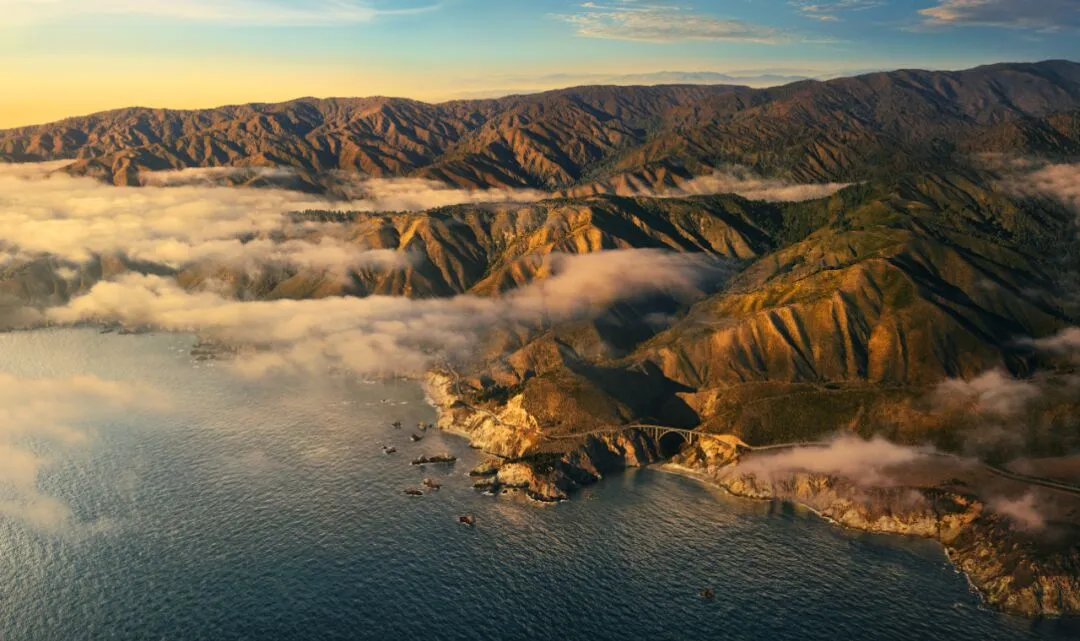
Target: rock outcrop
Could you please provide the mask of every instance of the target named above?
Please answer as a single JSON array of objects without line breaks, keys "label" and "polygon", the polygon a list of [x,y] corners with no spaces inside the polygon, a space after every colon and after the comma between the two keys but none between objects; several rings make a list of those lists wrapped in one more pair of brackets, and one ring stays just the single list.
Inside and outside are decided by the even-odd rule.
[{"label": "rock outcrop", "polygon": [[573,490],[599,481],[605,474],[628,467],[640,467],[661,461],[664,457],[657,444],[640,431],[583,436],[566,440],[551,441],[538,426],[537,418],[524,409],[521,396],[511,398],[496,412],[476,407],[467,403],[457,391],[454,377],[445,373],[431,372],[426,379],[427,396],[439,412],[438,427],[466,437],[473,446],[483,450],[491,457],[472,471],[476,487],[493,491],[522,490],[532,499],[542,502],[566,501]]}]

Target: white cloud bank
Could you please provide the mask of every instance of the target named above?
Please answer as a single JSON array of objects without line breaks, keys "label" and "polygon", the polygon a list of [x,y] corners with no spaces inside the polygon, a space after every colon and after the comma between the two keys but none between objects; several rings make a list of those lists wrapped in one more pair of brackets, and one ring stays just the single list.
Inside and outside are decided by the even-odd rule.
[{"label": "white cloud bank", "polygon": [[1055,354],[1074,356],[1080,356],[1080,328],[1074,327],[1069,327],[1054,335],[1039,339],[1030,339],[1024,340],[1025,344],[1031,345],[1037,349]]},{"label": "white cloud bank", "polygon": [[[326,206],[326,200],[282,190],[233,189],[189,186],[166,189],[154,188],[113,187],[93,180],[57,174],[37,179],[22,177],[31,169],[21,166],[0,167],[0,249],[6,248],[9,254],[32,255],[46,254],[81,263],[99,255],[123,254],[131,258],[176,267],[225,251],[242,260],[252,252],[269,251],[278,259],[295,252],[298,246],[269,247],[263,244],[240,248],[238,237],[282,228],[287,211]],[[345,262],[361,264],[367,260],[362,248],[324,247],[341,253],[354,252]]]},{"label": "white cloud bank", "polygon": [[1004,371],[995,369],[985,372],[970,380],[950,379],[940,383],[935,391],[935,401],[943,407],[953,409],[970,409],[980,414],[988,414],[1001,418],[1013,416],[1022,412],[1029,403],[1039,398],[1042,393],[1037,385],[1031,381],[1015,379]]},{"label": "white cloud bank", "polygon": [[[145,187],[117,187],[86,178],[74,178],[56,171],[62,163],[38,165],[0,165],[0,252],[13,256],[51,255],[79,263],[100,255],[124,255],[128,258],[178,268],[208,259],[238,265],[277,263],[343,272],[364,267],[392,268],[408,265],[408,256],[387,250],[374,250],[327,235],[313,233],[310,238],[278,242],[262,239],[240,241],[241,237],[279,231],[293,225],[286,214],[307,209],[369,211],[419,210],[442,205],[540,199],[548,194],[505,190],[475,191],[452,189],[440,183],[407,179],[362,181],[353,185],[357,200],[337,201],[285,189],[250,189],[219,186],[221,180],[243,177],[271,179],[296,175],[289,169],[198,169],[147,175]],[[319,232],[318,225],[311,224],[308,231]]]},{"label": "white cloud bank", "polygon": [[880,437],[867,440],[852,436],[837,437],[828,447],[801,447],[779,453],[754,456],[744,462],[740,462],[734,472],[741,474],[751,474],[764,479],[781,480],[793,473],[816,473],[848,478],[862,485],[879,485],[888,483],[888,473],[891,468],[916,461],[928,455],[930,450],[896,445]]},{"label": "white cloud bank", "polygon": [[1005,161],[1005,169],[1010,175],[1002,181],[1002,186],[1007,190],[1017,194],[1041,196],[1052,198],[1080,212],[1080,164],[1059,164],[1041,165],[1036,162],[1021,160]]},{"label": "white cloud bank", "polygon": [[275,370],[319,373],[335,367],[366,375],[418,374],[443,361],[468,361],[486,334],[496,328],[564,321],[595,316],[615,303],[661,292],[676,295],[693,295],[704,282],[713,282],[726,276],[724,264],[697,254],[680,254],[649,250],[619,250],[579,256],[555,255],[546,260],[553,275],[497,299],[464,295],[446,299],[414,300],[400,297],[336,298],[250,302],[235,301],[211,292],[187,292],[170,279],[153,276],[128,275],[116,281],[100,283],[64,307],[47,310],[47,316],[53,322],[114,321],[133,326],[149,325],[172,331],[195,332],[227,341],[260,345],[263,350],[239,360],[238,366],[253,375]]},{"label": "white cloud bank", "polygon": [[1035,531],[1044,529],[1046,525],[1046,520],[1041,511],[1036,495],[1031,491],[1019,498],[1013,499],[1006,497],[996,497],[990,500],[988,504],[991,510],[1007,517],[1021,529]]},{"label": "white cloud bank", "polygon": [[851,185],[846,183],[797,184],[778,179],[763,178],[745,170],[733,168],[687,181],[675,189],[656,195],[664,197],[680,197],[732,193],[751,200],[760,200],[774,202],[796,202],[814,200],[827,197]]}]

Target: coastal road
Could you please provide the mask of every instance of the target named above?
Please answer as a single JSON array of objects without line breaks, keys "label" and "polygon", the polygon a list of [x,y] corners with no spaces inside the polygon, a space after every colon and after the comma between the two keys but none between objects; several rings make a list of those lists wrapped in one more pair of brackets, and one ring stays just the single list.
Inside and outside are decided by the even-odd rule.
[{"label": "coastal road", "polygon": [[[685,435],[689,438],[712,438],[754,453],[761,453],[810,448],[828,448],[832,442],[795,442],[758,446],[751,445],[732,435],[721,435],[665,426],[645,424],[634,424],[602,428],[578,433],[558,435],[544,435],[547,440],[567,440],[635,430],[641,430],[665,433],[675,432]],[[1055,480],[1016,473],[981,461],[961,457],[953,454],[934,452],[933,456],[949,458],[961,463],[977,465],[988,472],[1006,479],[1080,496],[1080,486]]]},{"label": "coastal road", "polygon": [[[808,442],[794,442],[757,446],[746,443],[734,435],[724,435],[704,432],[696,430],[651,424],[631,424],[605,427],[586,431],[567,434],[553,435],[543,434],[543,439],[552,441],[578,439],[625,432],[635,430],[652,432],[658,435],[670,433],[680,433],[692,444],[694,438],[709,438],[723,442],[724,444],[756,453],[775,452],[807,448],[825,448],[831,446],[831,442],[824,441]],[[1051,479],[1020,474],[977,460],[964,458],[953,454],[934,452],[933,456],[946,457],[965,464],[975,464],[994,475],[1011,480],[1080,496],[1080,486]],[[453,371],[454,385],[459,401],[468,409],[488,417],[500,425],[508,427],[519,427],[504,423],[495,413],[464,403],[459,387],[460,377]]]},{"label": "coastal road", "polygon": [[986,470],[1001,477],[1016,481],[1039,486],[1067,493],[1080,496],[1080,486],[1040,477],[1036,477],[1015,473],[1006,469],[979,462],[980,465]]}]

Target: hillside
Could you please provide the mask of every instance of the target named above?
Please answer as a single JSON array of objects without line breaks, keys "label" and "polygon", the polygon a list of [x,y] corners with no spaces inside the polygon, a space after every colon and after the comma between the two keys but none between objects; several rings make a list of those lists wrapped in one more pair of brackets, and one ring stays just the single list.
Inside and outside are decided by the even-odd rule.
[{"label": "hillside", "polygon": [[[642,311],[614,310],[610,317],[552,328],[505,355],[507,344],[496,339],[487,364],[468,379],[477,398],[505,399],[519,395],[539,425],[555,433],[582,431],[583,427],[638,422],[678,425],[735,434],[759,444],[811,439],[843,429],[886,434],[905,443],[931,442],[948,450],[964,452],[981,421],[977,415],[939,411],[925,403],[938,383],[949,378],[970,380],[996,368],[1025,379],[1058,366],[1016,339],[1050,336],[1079,321],[1072,293],[1061,290],[1062,273],[1078,270],[1075,214],[1047,201],[1011,198],[983,187],[979,175],[908,178],[850,188],[827,200],[775,208],[733,199],[691,199],[676,206],[721,207],[725,217],[736,211],[755,233],[740,236],[748,245],[737,252],[726,238],[706,250],[742,259],[744,267],[731,281],[657,328],[640,323]],[[1009,456],[1025,450],[1059,454],[1080,448],[1080,405],[1065,395],[1046,394],[1045,417],[1032,417]],[[980,446],[980,455],[997,456],[1002,442]]]},{"label": "hillside", "polygon": [[[952,451],[964,451],[978,417],[925,410],[918,405],[945,378],[974,379],[995,368],[1026,380],[1059,367],[1017,339],[1048,337],[1080,321],[1074,294],[1060,287],[1068,274],[1080,272],[1076,215],[1054,201],[1013,196],[994,188],[993,174],[969,172],[910,176],[853,186],[827,199],[798,203],[764,203],[727,195],[663,199],[608,196],[550,200],[528,205],[456,206],[415,213],[346,214],[312,211],[293,214],[294,226],[247,239],[270,241],[334,239],[346,245],[403,253],[409,264],[392,269],[352,269],[345,278],[321,269],[271,264],[254,271],[250,267],[205,260],[172,268],[105,255],[81,265],[46,256],[0,268],[0,288],[9,309],[62,304],[101,281],[131,271],[168,275],[190,290],[212,289],[243,300],[376,295],[434,299],[464,294],[496,298],[551,276],[551,257],[633,248],[697,253],[727,261],[735,276],[703,287],[695,300],[660,297],[617,306],[595,319],[548,326],[524,324],[489,334],[480,359],[460,364],[476,401],[499,403],[519,395],[543,428],[556,434],[597,426],[645,421],[733,433],[758,444],[816,437],[842,428],[888,434],[907,443],[930,442]],[[1052,418],[1030,420],[1031,431],[1012,455],[1052,455],[1080,448],[1080,418],[1059,402]],[[994,443],[980,454],[1000,455]]]},{"label": "hillside", "polygon": [[732,163],[798,182],[854,182],[897,173],[968,166],[972,153],[1075,155],[1080,147],[1075,115],[1080,109],[1080,64],[1050,61],[1032,64],[1003,64],[957,72],[896,71],[820,82],[803,81],[770,90],[723,86],[585,87],[502,99],[428,104],[397,98],[303,99],[281,104],[256,104],[190,111],[132,108],[0,132],[0,159],[15,161],[76,159],[69,171],[121,184],[139,184],[139,172],[192,167],[285,166],[307,174],[306,189],[321,190],[328,187],[320,175],[333,169],[370,177],[406,176],[428,178],[467,188],[520,187],[560,190],[597,184],[612,190],[675,185]]},{"label": "hillside", "polygon": [[[555,501],[621,467],[669,461],[740,496],[798,501],[852,528],[936,538],[991,604],[1025,615],[1079,614],[1080,402],[1076,341],[1080,317],[1080,214],[1074,160],[1080,153],[1080,64],[1052,61],[949,72],[900,71],[759,90],[737,87],[586,87],[526,96],[433,105],[392,98],[305,100],[185,112],[132,108],[0,133],[0,158],[17,161],[74,160],[61,171],[104,180],[5,176],[9,226],[0,229],[0,330],[84,321],[137,330],[152,327],[202,334],[195,358],[222,355],[253,371],[424,376],[441,425],[493,456],[475,472],[478,490],[521,490],[537,501]],[[353,176],[421,178],[463,188],[534,188],[526,203],[490,202],[394,212],[355,211],[307,191],[342,197]],[[686,195],[728,189],[717,169],[814,198],[800,202],[769,202],[728,194]],[[197,167],[266,167],[266,171],[219,172],[227,187],[183,183],[183,175],[146,172]],[[905,454],[885,478],[868,458],[882,449]],[[702,176],[722,187],[695,191],[686,182]],[[656,187],[685,187],[660,198]],[[789,453],[799,464],[774,468]],[[832,450],[846,441],[856,455]],[[432,185],[408,180],[402,190]]]}]

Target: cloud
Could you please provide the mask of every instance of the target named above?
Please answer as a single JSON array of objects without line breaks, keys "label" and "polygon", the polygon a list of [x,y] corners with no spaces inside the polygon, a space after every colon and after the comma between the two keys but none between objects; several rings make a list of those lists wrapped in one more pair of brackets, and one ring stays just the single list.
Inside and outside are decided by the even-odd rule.
[{"label": "cloud", "polygon": [[1064,330],[1053,336],[1037,339],[1027,339],[1023,342],[1038,349],[1058,354],[1080,354],[1080,328],[1072,327]]},{"label": "cloud", "polygon": [[1080,164],[1043,164],[1038,161],[1019,159],[991,159],[1004,164],[1003,169],[1009,174],[999,183],[1003,188],[1016,194],[1050,197],[1080,212]]},{"label": "cloud", "polygon": [[38,490],[39,472],[51,463],[49,459],[38,454],[32,445],[35,440],[46,440],[62,447],[85,442],[89,436],[74,424],[95,417],[136,407],[163,409],[167,407],[166,399],[157,391],[140,386],[83,376],[64,379],[30,379],[0,372],[0,516],[18,520],[32,527],[50,531],[60,531],[70,526],[72,515],[68,505]]},{"label": "cloud", "polygon": [[[458,204],[535,202],[555,195],[544,191],[500,189],[472,191],[452,188],[440,182],[416,179],[359,179],[337,175],[335,188],[346,200],[335,200],[278,188],[243,189],[220,186],[237,182],[288,180],[297,176],[295,170],[283,168],[226,168],[196,169],[143,174],[144,187],[118,187],[60,172],[63,164],[0,165],[0,264],[48,254],[78,264],[102,255],[116,255],[177,269],[205,260],[254,269],[266,263],[325,270],[339,276],[360,268],[392,269],[409,265],[409,256],[367,247],[341,235],[341,227],[292,222],[287,213],[300,210],[413,211]],[[757,177],[744,170],[732,169],[685,183],[680,189],[665,191],[634,191],[634,195],[669,197],[725,192],[771,200],[796,200],[826,196],[844,185],[798,185]],[[291,240],[276,240],[286,234]]]},{"label": "cloud", "polygon": [[685,180],[676,187],[667,187],[656,189],[645,187],[637,183],[632,175],[625,181],[617,177],[611,180],[575,188],[568,191],[569,196],[578,196],[596,193],[610,193],[622,196],[656,198],[684,198],[694,196],[725,194],[735,194],[748,199],[778,202],[792,202],[812,200],[827,197],[849,186],[849,183],[815,183],[801,184],[775,178],[765,178],[741,166],[731,165],[715,171],[711,174]]},{"label": "cloud", "polygon": [[558,14],[553,17],[574,25],[579,35],[592,38],[624,40],[657,43],[667,43],[692,40],[749,42],[768,44],[776,44],[787,40],[786,36],[776,29],[766,26],[735,20],[723,19],[695,12],[687,7],[672,5],[639,3],[632,0],[611,0],[607,2],[586,2],[580,5],[580,10],[573,14]]},{"label": "cloud", "polygon": [[748,199],[782,202],[805,201],[827,197],[851,185],[850,184],[836,183],[814,184],[796,184],[778,179],[761,178],[748,171],[735,168],[690,180],[662,195],[666,197],[677,197],[729,193],[733,193]]},{"label": "cloud", "polygon": [[1044,529],[1047,521],[1040,511],[1035,494],[1030,492],[1017,499],[1012,499],[1005,497],[997,497],[988,501],[988,506],[991,510],[1007,517],[1022,529],[1036,531]]},{"label": "cloud", "polygon": [[801,447],[774,454],[756,455],[738,464],[736,472],[745,475],[753,475],[764,479],[777,480],[795,473],[815,473],[843,477],[864,485],[879,485],[888,483],[888,473],[891,468],[921,459],[931,454],[931,450],[901,446],[879,437],[867,440],[851,436],[841,436],[830,443],[828,447]]},{"label": "cloud", "polygon": [[194,243],[179,241],[158,241],[152,252],[134,252],[127,255],[154,263],[175,266],[207,263],[216,266],[224,266],[252,273],[270,266],[286,266],[300,269],[321,271],[340,279],[345,278],[350,271],[366,268],[385,270],[403,268],[413,264],[409,254],[388,249],[367,250],[331,237],[322,237],[312,241],[295,239],[280,241],[263,238],[251,240],[227,239]]},{"label": "cloud", "polygon": [[418,374],[443,361],[465,362],[473,358],[484,336],[499,328],[514,328],[593,317],[618,302],[659,293],[688,297],[696,295],[702,286],[714,284],[728,275],[728,265],[700,254],[671,253],[654,250],[618,250],[578,256],[555,255],[544,259],[538,270],[552,275],[500,298],[484,298],[466,295],[442,299],[414,300],[400,297],[336,298],[245,302],[229,299],[212,292],[187,292],[170,279],[153,276],[127,275],[114,282],[97,283],[86,295],[73,299],[67,306],[46,310],[52,322],[113,321],[132,326],[150,325],[172,331],[192,332],[229,342],[256,345],[259,349],[236,362],[243,372],[255,375],[275,370],[315,373],[338,367],[364,375]]},{"label": "cloud", "polygon": [[971,456],[1004,460],[1015,458],[1017,452],[1029,446],[1027,433],[1029,422],[1043,420],[1038,413],[1032,416],[1032,410],[1040,410],[1062,403],[1071,403],[1080,391],[1080,379],[1072,374],[1056,372],[1042,373],[1031,379],[1016,379],[998,368],[983,373],[971,380],[951,379],[941,382],[928,397],[933,410],[945,413],[944,418],[949,421],[959,418],[970,428],[962,432],[964,452]]},{"label": "cloud", "polygon": [[165,189],[157,188],[115,187],[86,178],[73,178],[62,174],[52,175],[45,179],[29,180],[12,175],[21,169],[9,167],[0,172],[0,206],[5,218],[0,228],[0,242],[25,253],[47,254],[81,263],[97,255],[123,253],[132,258],[179,267],[181,262],[201,253],[200,246],[237,238],[242,235],[279,229],[285,220],[285,213],[291,210],[328,206],[326,200],[284,190],[231,189],[189,186]]},{"label": "cloud", "polygon": [[269,183],[285,183],[281,186],[285,187],[300,176],[298,171],[290,167],[271,167],[258,166],[254,167],[208,167],[144,172],[139,175],[140,185],[154,187],[205,186],[233,186],[255,181],[265,181]]},{"label": "cloud", "polygon": [[788,3],[797,9],[805,17],[823,22],[833,22],[841,20],[837,14],[846,11],[860,11],[880,7],[886,4],[884,0],[829,0],[818,2],[803,0],[792,0]]},{"label": "cloud", "polygon": [[451,205],[518,202],[534,202],[553,197],[552,193],[539,190],[498,188],[471,191],[452,188],[444,183],[432,180],[400,178],[366,180],[340,186],[348,196],[360,199],[369,207],[377,211],[418,211]]},{"label": "cloud", "polygon": [[969,408],[980,414],[988,414],[1000,417],[1014,416],[1024,411],[1028,404],[1041,396],[1040,388],[1033,382],[1016,379],[1001,370],[996,369],[985,372],[970,380],[950,379],[938,384],[933,399],[946,408]]},{"label": "cloud", "polygon": [[[0,262],[46,254],[79,263],[100,255],[117,255],[178,269],[195,262],[213,260],[233,265],[284,264],[300,267],[322,268],[339,274],[363,267],[394,268],[408,264],[409,257],[384,250],[373,250],[348,239],[332,236],[335,229],[310,223],[297,228],[287,213],[305,209],[366,211],[417,210],[453,204],[537,200],[550,195],[533,191],[517,192],[510,190],[470,191],[450,188],[440,183],[409,179],[353,180],[342,187],[355,199],[339,201],[283,189],[242,189],[217,186],[231,180],[286,178],[296,174],[289,169],[200,169],[144,175],[145,187],[117,187],[86,178],[78,178],[55,172],[62,165],[51,163],[40,165],[0,165]],[[293,240],[275,241],[285,229]]]},{"label": "cloud", "polygon": [[1070,327],[1057,333],[1052,337],[1034,340],[1030,343],[1040,349],[1058,353],[1080,351],[1080,327]]},{"label": "cloud", "polygon": [[1073,0],[937,0],[937,5],[918,11],[927,26],[986,26],[1053,31],[1080,27],[1080,2]]},{"label": "cloud", "polygon": [[430,10],[434,7],[393,10],[376,9],[371,3],[352,0],[306,0],[301,3],[290,3],[279,0],[0,0],[0,8],[9,24],[21,24],[51,21],[86,15],[129,15],[195,22],[269,26],[333,26],[343,24],[370,22],[381,15],[417,13]]},{"label": "cloud", "polygon": [[0,162],[0,178],[7,177],[17,178],[27,180],[36,179],[40,179],[63,169],[71,164],[72,160],[60,160],[56,161],[49,161],[34,163],[10,163]]}]

